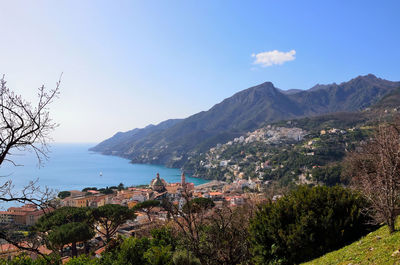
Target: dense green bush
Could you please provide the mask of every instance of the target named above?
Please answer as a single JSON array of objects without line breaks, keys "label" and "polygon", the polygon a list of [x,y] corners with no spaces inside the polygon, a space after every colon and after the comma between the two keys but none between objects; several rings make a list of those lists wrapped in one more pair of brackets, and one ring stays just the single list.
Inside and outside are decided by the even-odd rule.
[{"label": "dense green bush", "polygon": [[173,264],[176,265],[201,265],[200,260],[197,258],[190,252],[186,250],[179,250],[175,252],[173,256]]},{"label": "dense green bush", "polygon": [[174,251],[176,247],[177,243],[177,239],[174,236],[172,230],[169,226],[162,226],[162,227],[151,230],[152,244],[154,246],[160,246],[158,247],[165,246],[170,246],[172,251]]},{"label": "dense green bush", "polygon": [[308,260],[340,247],[356,239],[365,233],[370,227],[366,225],[367,217],[360,213],[365,204],[361,197],[350,190],[339,186],[331,187],[313,187],[302,186],[274,203],[269,203],[260,207],[250,225],[251,237],[253,245],[252,250],[257,264],[293,264]]},{"label": "dense green bush", "polygon": [[171,247],[169,246],[153,246],[145,252],[143,256],[147,262],[146,264],[149,265],[171,265],[172,263],[172,256]]},{"label": "dense green bush", "polygon": [[29,257],[25,255],[21,255],[21,256],[14,257],[12,260],[2,259],[0,259],[0,265],[44,265],[48,264],[46,260],[42,259],[33,260]]},{"label": "dense green bush", "polygon": [[66,265],[99,265],[101,264],[98,259],[94,259],[89,257],[85,255],[81,255],[81,256],[73,258],[66,263]]},{"label": "dense green bush", "polygon": [[144,255],[148,249],[150,249],[151,245],[151,241],[147,238],[140,238],[130,237],[132,238],[127,238],[122,244],[117,254],[117,262],[116,264],[146,264],[146,260],[144,256]]},{"label": "dense green bush", "polygon": [[317,167],[313,169],[312,169],[311,173],[314,179],[323,183],[328,186],[333,186],[337,184],[345,182],[341,179],[341,176],[342,168],[340,164],[336,165],[323,167]]}]

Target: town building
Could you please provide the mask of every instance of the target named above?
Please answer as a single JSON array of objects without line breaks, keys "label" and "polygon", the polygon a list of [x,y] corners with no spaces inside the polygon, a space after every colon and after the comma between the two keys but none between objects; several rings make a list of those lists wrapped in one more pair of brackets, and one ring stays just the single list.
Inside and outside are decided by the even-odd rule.
[{"label": "town building", "polygon": [[44,213],[43,211],[38,209],[36,205],[31,204],[27,204],[20,207],[11,207],[6,211],[0,211],[0,224],[11,224],[31,226],[35,224],[37,221]]}]

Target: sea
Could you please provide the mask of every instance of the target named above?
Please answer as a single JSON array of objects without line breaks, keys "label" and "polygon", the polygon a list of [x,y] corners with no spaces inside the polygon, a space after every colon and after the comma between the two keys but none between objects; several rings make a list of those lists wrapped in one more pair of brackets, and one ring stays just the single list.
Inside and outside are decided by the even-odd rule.
[{"label": "sea", "polygon": [[[55,191],[74,190],[81,190],[86,187],[92,187],[101,188],[105,187],[116,186],[122,183],[126,186],[143,185],[149,184],[152,179],[155,178],[157,173],[169,183],[180,182],[181,170],[174,168],[170,168],[160,165],[138,164],[133,164],[127,159],[114,156],[108,156],[90,151],[88,149],[96,144],[62,144],[59,143],[55,144],[51,144],[49,148],[50,152],[47,159],[39,166],[37,156],[33,152],[21,151],[15,150],[8,158],[14,161],[18,165],[16,166],[9,162],[3,162],[0,168],[0,186],[7,180],[11,180],[16,191],[20,190],[31,181],[37,181],[37,185],[43,188],[47,187]],[[186,182],[192,182],[196,185],[208,182],[202,179],[186,176]]]}]

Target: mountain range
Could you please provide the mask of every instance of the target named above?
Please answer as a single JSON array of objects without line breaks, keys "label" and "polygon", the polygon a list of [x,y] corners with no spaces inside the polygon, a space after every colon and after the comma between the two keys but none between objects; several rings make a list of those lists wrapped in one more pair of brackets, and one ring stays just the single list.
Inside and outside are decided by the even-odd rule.
[{"label": "mountain range", "polygon": [[318,84],[307,90],[292,89],[287,91],[276,88],[271,82],[266,82],[239,92],[217,104],[207,111],[203,111],[184,119],[172,119],[162,122],[157,125],[150,125],[144,128],[131,130],[126,132],[119,132],[110,138],[91,148],[92,151],[129,158],[133,163],[142,163],[161,164],[173,167],[181,167],[191,155],[205,151],[219,143],[224,143],[247,132],[276,121],[315,116],[323,114],[347,111],[352,112],[364,109],[375,104],[384,97],[400,87],[400,82],[387,81],[370,74],[363,76],[359,76],[347,82],[324,85]]}]

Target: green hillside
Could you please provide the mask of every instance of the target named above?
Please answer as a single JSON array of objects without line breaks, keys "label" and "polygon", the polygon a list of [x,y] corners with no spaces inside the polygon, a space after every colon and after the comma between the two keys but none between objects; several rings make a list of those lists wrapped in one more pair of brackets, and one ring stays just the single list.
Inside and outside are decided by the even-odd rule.
[{"label": "green hillside", "polygon": [[[202,153],[219,144],[223,144],[250,131],[253,131],[265,125],[284,120],[308,117],[337,112],[356,112],[371,107],[400,86],[400,82],[393,82],[381,79],[371,75],[359,76],[349,81],[340,84],[318,85],[308,90],[300,91],[291,91],[287,93],[275,87],[270,81],[241,91],[215,105],[209,110],[200,112],[184,119],[167,121],[157,125],[117,134],[94,147],[90,150],[109,155],[115,155],[129,158],[134,163],[162,164],[171,167],[181,167],[195,154]],[[395,99],[393,108],[397,107]]]},{"label": "green hillside", "polygon": [[[333,252],[331,252],[319,258],[303,264],[323,265],[336,264],[342,265],[357,264],[377,264],[381,265],[386,264],[400,264],[400,231],[397,231],[392,234],[389,234],[388,226],[384,226],[357,241],[343,248]],[[400,227],[400,218],[397,222],[397,227]]]}]

